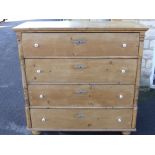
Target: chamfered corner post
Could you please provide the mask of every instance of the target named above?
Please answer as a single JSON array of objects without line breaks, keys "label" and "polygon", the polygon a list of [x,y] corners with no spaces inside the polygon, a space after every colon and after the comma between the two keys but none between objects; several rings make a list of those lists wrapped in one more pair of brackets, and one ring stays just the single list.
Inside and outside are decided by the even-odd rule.
[{"label": "chamfered corner post", "polygon": [[31,122],[30,110],[29,105],[28,90],[27,82],[26,80],[25,65],[25,61],[23,53],[22,44],[22,32],[16,32],[17,40],[18,44],[19,58],[21,68],[22,82],[24,94],[25,104],[25,109],[26,117],[27,127],[30,128],[32,127]]}]

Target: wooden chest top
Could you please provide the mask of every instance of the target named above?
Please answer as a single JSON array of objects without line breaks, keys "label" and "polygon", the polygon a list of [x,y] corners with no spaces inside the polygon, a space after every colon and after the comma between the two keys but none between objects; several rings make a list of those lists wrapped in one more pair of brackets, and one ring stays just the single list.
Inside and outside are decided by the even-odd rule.
[{"label": "wooden chest top", "polygon": [[60,31],[58,32],[65,31],[82,31],[86,32],[91,31],[105,31],[103,32],[110,31],[136,31],[145,31],[149,28],[147,28],[143,25],[135,23],[123,22],[117,21],[95,22],[90,22],[82,21],[84,22],[70,21],[54,21],[56,22],[50,21],[52,22],[49,21],[45,22],[26,22],[18,26],[14,27],[14,30],[17,31]]}]

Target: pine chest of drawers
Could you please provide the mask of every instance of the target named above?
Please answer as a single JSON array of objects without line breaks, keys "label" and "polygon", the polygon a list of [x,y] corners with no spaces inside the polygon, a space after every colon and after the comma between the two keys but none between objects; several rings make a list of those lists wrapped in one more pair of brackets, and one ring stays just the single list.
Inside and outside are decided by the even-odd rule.
[{"label": "pine chest of drawers", "polygon": [[86,22],[80,22],[60,21],[58,22],[30,22],[22,24],[14,28],[17,34],[20,61],[25,99],[25,106],[27,122],[27,127],[32,130],[33,133],[38,133],[42,131],[121,131],[124,135],[136,130],[137,102],[140,76],[140,72],[144,38],[144,34],[147,28],[138,24],[122,22]]}]

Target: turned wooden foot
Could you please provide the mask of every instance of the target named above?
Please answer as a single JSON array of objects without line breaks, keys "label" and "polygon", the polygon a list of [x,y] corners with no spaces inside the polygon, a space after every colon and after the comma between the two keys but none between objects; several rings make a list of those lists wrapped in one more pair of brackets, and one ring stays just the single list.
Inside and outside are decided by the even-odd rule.
[{"label": "turned wooden foot", "polygon": [[39,131],[32,131],[32,134],[35,135],[40,135],[42,133]]},{"label": "turned wooden foot", "polygon": [[123,130],[122,135],[130,135],[132,133],[129,131],[124,131]]}]

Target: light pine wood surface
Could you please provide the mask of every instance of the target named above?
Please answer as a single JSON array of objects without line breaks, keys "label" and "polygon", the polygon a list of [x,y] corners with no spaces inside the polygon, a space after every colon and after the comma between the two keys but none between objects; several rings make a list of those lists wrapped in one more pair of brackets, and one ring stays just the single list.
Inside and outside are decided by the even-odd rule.
[{"label": "light pine wood surface", "polygon": [[73,110],[67,109],[31,109],[32,127],[35,128],[42,128],[61,129],[89,129],[98,129],[115,128],[119,129],[120,128],[125,128],[123,129],[131,128],[132,113],[131,109],[104,109],[71,109]]},{"label": "light pine wood surface", "polygon": [[[57,56],[62,57],[68,56],[73,57],[81,57],[86,56],[84,57],[103,56],[138,56],[139,37],[139,33],[23,33],[22,37],[23,39],[22,45],[23,47],[24,57],[26,58],[45,57],[43,56],[49,57],[53,57]],[[126,44],[126,47],[123,47],[123,44]],[[35,47],[35,44],[39,45],[37,46],[39,47]]]},{"label": "light pine wood surface", "polygon": [[[133,59],[121,59],[123,60],[115,59],[74,59],[76,60],[70,59],[26,59],[26,72],[28,83],[47,83],[45,82],[54,83],[101,83],[130,84],[135,84],[136,73],[137,65],[137,60]],[[40,73],[36,73],[38,69]]]},{"label": "light pine wood surface", "polygon": [[125,31],[136,32],[145,31],[149,29],[145,26],[144,25],[132,22],[113,21],[100,22],[96,22],[82,21],[81,22],[75,21],[55,21],[49,22],[51,21],[44,22],[46,21],[41,22],[37,22],[37,21],[35,22],[26,22],[13,28],[15,31],[26,32],[36,32],[40,31],[47,32],[60,32],[64,31],[66,32],[70,31],[81,32],[95,32],[93,31],[106,32],[118,31],[127,32]]},{"label": "light pine wood surface", "polygon": [[27,127],[32,130],[32,134],[38,134],[42,131],[114,131],[122,131],[122,134],[130,134],[130,132],[136,130],[137,112],[137,104],[139,88],[140,74],[145,32],[148,28],[139,24],[119,21],[103,22],[80,22],[63,21],[59,22],[27,22],[13,28],[17,33],[17,37],[23,85],[25,100],[25,108],[27,124]]},{"label": "light pine wood surface", "polygon": [[114,107],[118,106],[127,107],[132,107],[133,105],[134,89],[134,85],[82,85],[29,85],[29,93],[30,105],[33,106],[48,106],[52,108],[53,107],[75,107],[73,108],[80,107]]}]

